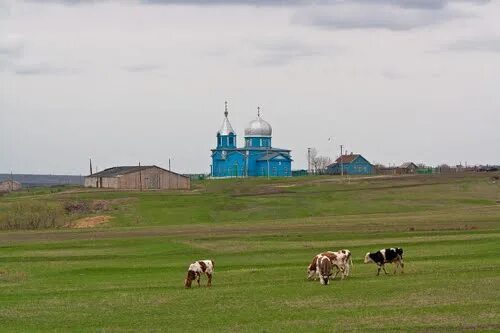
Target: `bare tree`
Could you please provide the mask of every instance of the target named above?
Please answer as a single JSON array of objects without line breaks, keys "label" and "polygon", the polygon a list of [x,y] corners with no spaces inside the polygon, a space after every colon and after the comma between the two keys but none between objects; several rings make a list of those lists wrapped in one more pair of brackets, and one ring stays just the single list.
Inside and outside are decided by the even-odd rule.
[{"label": "bare tree", "polygon": [[310,171],[315,172],[316,168],[315,166],[315,162],[314,162],[317,157],[317,155],[318,153],[316,148],[310,148],[308,151],[308,160],[309,158],[308,164],[310,165],[311,169]]},{"label": "bare tree", "polygon": [[316,172],[320,174],[322,174],[326,173],[327,169],[327,168],[331,163],[332,161],[330,157],[326,156],[318,156],[317,158],[316,156],[317,164],[316,162],[317,167]]}]

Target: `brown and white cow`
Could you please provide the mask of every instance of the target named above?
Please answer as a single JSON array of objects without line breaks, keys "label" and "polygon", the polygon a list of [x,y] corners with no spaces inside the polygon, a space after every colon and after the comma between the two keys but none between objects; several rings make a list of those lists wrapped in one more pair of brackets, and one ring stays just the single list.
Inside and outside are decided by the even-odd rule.
[{"label": "brown and white cow", "polygon": [[345,275],[348,276],[350,275],[351,268],[353,267],[352,257],[351,253],[348,249],[344,249],[339,251],[340,252],[344,254],[345,254]]},{"label": "brown and white cow", "polygon": [[200,287],[200,278],[202,274],[206,275],[208,279],[207,286],[210,287],[211,285],[212,276],[214,271],[214,260],[201,260],[193,263],[189,266],[187,274],[185,281],[185,288],[191,288],[192,281],[195,279]]},{"label": "brown and white cow", "polygon": [[308,279],[315,279],[320,276],[317,264],[318,259],[320,256],[324,256],[330,259],[332,265],[336,268],[335,274],[332,279],[336,277],[339,272],[341,272],[341,279],[344,279],[346,270],[346,264],[348,264],[347,254],[340,251],[338,252],[327,251],[314,256],[308,268]]},{"label": "brown and white cow", "polygon": [[332,265],[333,267],[331,260],[328,256],[324,255],[320,255],[317,259],[316,263],[317,269],[318,274],[320,279],[320,283],[323,285],[328,285],[329,283],[330,277],[332,274]]}]

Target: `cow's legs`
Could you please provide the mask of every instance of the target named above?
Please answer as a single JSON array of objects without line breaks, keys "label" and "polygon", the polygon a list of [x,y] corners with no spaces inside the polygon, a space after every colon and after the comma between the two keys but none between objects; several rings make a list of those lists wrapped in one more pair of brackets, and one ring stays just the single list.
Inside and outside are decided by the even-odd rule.
[{"label": "cow's legs", "polygon": [[199,273],[197,273],[197,283],[199,287],[201,286],[200,283],[201,274]]},{"label": "cow's legs", "polygon": [[381,266],[384,271],[385,274],[388,274],[386,270],[385,269],[385,265],[384,264]]},{"label": "cow's legs", "polygon": [[207,286],[210,287],[211,287],[212,274],[206,273],[207,277],[208,277],[208,281]]},{"label": "cow's legs", "polygon": [[332,280],[334,280],[338,274],[339,273],[339,269],[336,265],[335,268],[336,266],[336,270],[332,278]]},{"label": "cow's legs", "polygon": [[404,264],[402,260],[400,262],[401,270],[402,275],[404,272]]},{"label": "cow's legs", "polygon": [[379,276],[381,268],[381,266],[379,265],[377,265],[378,269],[377,270],[377,276]]}]

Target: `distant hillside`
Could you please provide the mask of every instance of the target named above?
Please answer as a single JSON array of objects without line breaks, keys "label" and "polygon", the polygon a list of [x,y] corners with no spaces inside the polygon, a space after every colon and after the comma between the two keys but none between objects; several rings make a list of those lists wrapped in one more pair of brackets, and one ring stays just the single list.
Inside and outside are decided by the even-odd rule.
[{"label": "distant hillside", "polygon": [[[44,186],[65,185],[84,185],[84,176],[64,175],[44,175],[22,174],[13,174],[12,176],[13,180],[20,182],[24,187]],[[0,181],[11,178],[11,174],[0,174]]]}]

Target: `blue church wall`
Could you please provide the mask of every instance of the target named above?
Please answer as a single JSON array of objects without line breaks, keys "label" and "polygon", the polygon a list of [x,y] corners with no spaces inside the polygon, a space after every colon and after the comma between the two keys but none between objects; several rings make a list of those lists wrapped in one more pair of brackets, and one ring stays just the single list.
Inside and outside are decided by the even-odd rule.
[{"label": "blue church wall", "polygon": [[235,148],[236,146],[236,135],[231,134],[229,135],[217,135],[217,148]]},{"label": "blue church wall", "polygon": [[269,176],[273,177],[282,176],[291,176],[291,160],[271,160],[269,161],[258,161],[256,165],[257,167],[258,176]]},{"label": "blue church wall", "polygon": [[246,137],[245,140],[245,147],[248,148],[268,147],[269,149],[271,146],[271,138],[269,137]]},{"label": "blue church wall", "polygon": [[244,155],[240,152],[236,151],[228,152],[225,158],[223,160],[221,151],[218,151],[214,154],[212,168],[212,172],[214,177],[241,177],[245,176],[245,159]]}]

